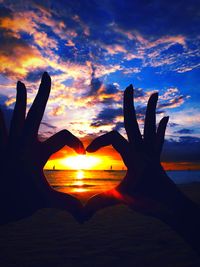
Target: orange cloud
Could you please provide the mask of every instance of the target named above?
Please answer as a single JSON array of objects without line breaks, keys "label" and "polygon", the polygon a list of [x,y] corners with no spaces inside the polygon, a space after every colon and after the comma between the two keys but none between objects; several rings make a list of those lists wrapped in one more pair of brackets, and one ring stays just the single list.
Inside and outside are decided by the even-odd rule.
[{"label": "orange cloud", "polygon": [[14,76],[16,81],[16,77],[21,78],[27,75],[27,74],[30,70],[34,71],[33,70],[38,68],[38,66],[43,67],[47,67],[47,64],[41,54],[37,49],[22,42],[14,41],[16,40],[12,39],[6,43],[0,46],[0,72],[9,74],[10,76]]}]

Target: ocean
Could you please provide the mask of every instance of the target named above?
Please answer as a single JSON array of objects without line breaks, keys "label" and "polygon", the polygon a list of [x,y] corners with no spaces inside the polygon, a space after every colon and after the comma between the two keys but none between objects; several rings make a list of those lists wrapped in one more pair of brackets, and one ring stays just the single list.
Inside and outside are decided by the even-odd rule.
[{"label": "ocean", "polygon": [[[122,179],[125,175],[126,171],[112,171],[90,170],[57,170],[55,171],[51,170],[49,171],[45,171],[45,174],[48,180],[52,187],[59,191],[73,194],[78,195],[76,194],[86,195],[90,196],[115,187]],[[200,171],[167,171],[169,177],[177,184],[184,184],[196,182],[200,182]]]}]

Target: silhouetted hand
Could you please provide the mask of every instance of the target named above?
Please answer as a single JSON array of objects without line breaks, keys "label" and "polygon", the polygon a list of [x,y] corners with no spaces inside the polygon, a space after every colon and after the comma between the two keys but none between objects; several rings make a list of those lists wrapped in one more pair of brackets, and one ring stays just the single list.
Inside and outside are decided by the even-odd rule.
[{"label": "silhouetted hand", "polygon": [[[133,101],[133,89],[131,85],[124,91],[124,123],[128,138],[128,141],[116,131],[112,131],[97,138],[88,146],[87,151],[90,152],[94,152],[104,146],[111,145],[119,152],[127,168],[127,174],[119,185],[113,190],[106,192],[111,198],[114,197],[115,201],[119,201],[125,203],[138,209],[141,204],[142,212],[152,212],[156,204],[162,203],[169,204],[171,203],[171,194],[177,193],[177,189],[175,185],[166,175],[160,163],[160,156],[164,140],[165,131],[168,120],[168,117],[164,117],[160,122],[157,131],[156,128],[156,117],[155,113],[158,94],[156,93],[151,96],[148,102],[144,128],[144,136],[141,135],[137,121]],[[92,206],[92,201],[94,202],[96,198],[102,197],[102,193],[90,200],[90,206]]]},{"label": "silhouetted hand", "polygon": [[[165,132],[169,117],[163,117],[156,130],[156,106],[158,98],[158,94],[154,93],[150,98],[147,105],[143,136],[141,135],[137,121],[133,100],[133,88],[131,84],[124,92],[124,125],[128,137],[128,141],[116,131],[112,131],[97,138],[86,148],[87,152],[94,152],[105,146],[112,145],[120,154],[127,168],[127,173],[123,180],[116,188],[92,197],[87,203],[85,209],[85,213],[86,219],[91,217],[96,211],[105,207],[122,203],[127,205],[131,208],[144,214],[151,215],[164,221],[177,231],[194,247],[198,245],[190,237],[191,233],[194,239],[195,234],[187,231],[189,224],[191,229],[190,221],[188,221],[188,216],[199,220],[199,210],[196,205],[187,198],[181,192],[164,171],[160,163],[160,157],[164,140]],[[183,219],[187,223],[184,227]],[[193,227],[198,225],[193,223]]]},{"label": "silhouetted hand", "polygon": [[38,131],[49,96],[51,85],[51,80],[49,75],[45,72],[42,77],[41,83],[36,97],[26,117],[26,88],[24,84],[20,82],[17,83],[17,98],[11,122],[9,133],[6,130],[4,118],[2,112],[0,112],[0,151],[1,175],[0,194],[1,216],[0,223],[4,223],[20,219],[30,215],[37,210],[41,208],[50,207],[60,208],[69,211],[77,220],[81,219],[82,206],[80,201],[71,196],[54,190],[48,183],[43,172],[43,168],[51,155],[59,150],[64,146],[67,145],[74,149],[78,153],[84,153],[84,147],[80,140],[66,130],[62,130],[42,143],[38,139]]}]

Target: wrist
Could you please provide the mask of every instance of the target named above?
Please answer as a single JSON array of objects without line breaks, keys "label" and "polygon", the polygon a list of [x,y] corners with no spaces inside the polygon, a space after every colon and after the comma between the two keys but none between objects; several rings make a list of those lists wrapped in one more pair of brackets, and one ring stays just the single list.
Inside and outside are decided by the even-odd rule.
[{"label": "wrist", "polygon": [[196,203],[189,199],[185,197],[182,201],[182,206],[178,205],[180,206],[175,205],[172,209],[166,208],[168,209],[163,209],[158,216],[158,218],[168,225],[174,230],[194,249],[199,253],[200,253],[200,248],[199,244],[200,236],[200,206]]}]

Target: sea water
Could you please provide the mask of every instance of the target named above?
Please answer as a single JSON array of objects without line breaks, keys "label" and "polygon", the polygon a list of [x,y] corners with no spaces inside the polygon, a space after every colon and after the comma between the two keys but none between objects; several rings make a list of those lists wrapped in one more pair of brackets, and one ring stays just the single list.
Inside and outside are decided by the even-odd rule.
[{"label": "sea water", "polygon": [[[82,193],[86,193],[90,195],[98,193],[115,187],[122,180],[126,173],[126,171],[111,171],[89,170],[58,170],[56,171],[45,171],[45,174],[48,180],[52,187],[59,191],[67,193]],[[183,184],[196,182],[200,182],[200,171],[168,171],[167,173],[172,180],[177,184]]]}]

